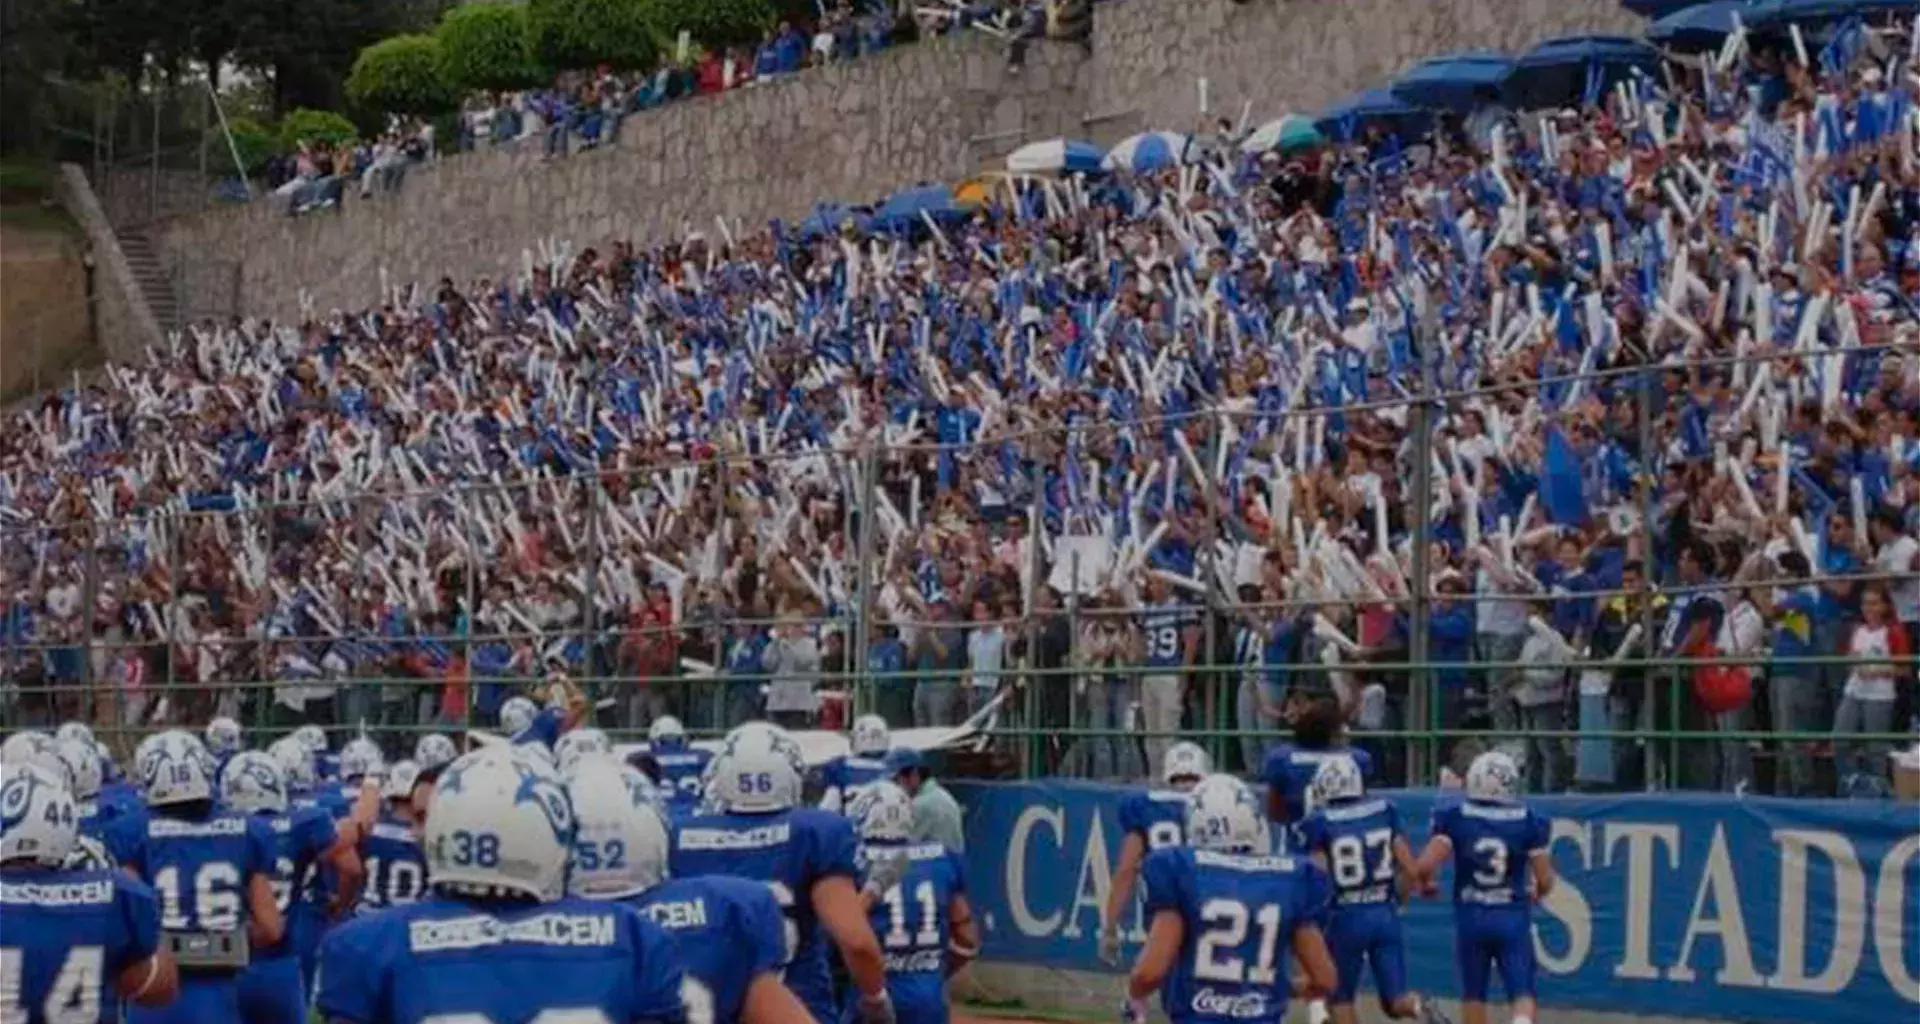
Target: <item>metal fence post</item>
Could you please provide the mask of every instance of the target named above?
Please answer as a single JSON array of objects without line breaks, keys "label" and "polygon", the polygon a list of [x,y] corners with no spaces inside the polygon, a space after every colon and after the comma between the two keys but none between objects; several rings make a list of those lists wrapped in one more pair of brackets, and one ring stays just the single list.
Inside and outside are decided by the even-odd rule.
[{"label": "metal fence post", "polygon": [[[867,441],[858,451],[861,461],[859,511],[860,516],[857,558],[857,628],[851,662],[855,667],[856,679],[850,693],[853,714],[858,715],[875,706],[876,695],[868,691],[880,683],[867,675],[869,650],[872,640],[872,629],[875,567],[873,561],[875,543],[877,490],[879,471],[878,446]],[[897,679],[888,685],[898,685]]]},{"label": "metal fence post", "polygon": [[1432,475],[1433,449],[1432,410],[1423,381],[1412,401],[1412,492],[1404,503],[1411,520],[1411,555],[1409,659],[1415,667],[1408,676],[1408,706],[1403,720],[1408,724],[1419,722],[1427,729],[1424,743],[1410,734],[1405,739],[1407,785],[1425,784],[1431,760],[1437,759],[1437,742],[1433,731],[1439,719],[1430,709],[1436,707],[1435,672],[1428,663],[1430,647]]},{"label": "metal fence post", "polygon": [[[1640,598],[1644,653],[1657,654],[1660,644],[1659,623],[1655,622],[1651,591],[1659,582],[1652,575],[1657,565],[1653,525],[1655,502],[1652,469],[1653,437],[1652,423],[1653,373],[1644,365],[1637,374],[1639,447],[1642,464],[1639,482],[1642,536],[1643,594]],[[1638,731],[1643,723],[1656,726],[1658,692],[1655,669],[1650,665],[1642,673],[1642,696],[1633,726]],[[1639,741],[1644,788],[1650,791],[1656,788],[1661,762],[1657,740],[1651,734]]]}]

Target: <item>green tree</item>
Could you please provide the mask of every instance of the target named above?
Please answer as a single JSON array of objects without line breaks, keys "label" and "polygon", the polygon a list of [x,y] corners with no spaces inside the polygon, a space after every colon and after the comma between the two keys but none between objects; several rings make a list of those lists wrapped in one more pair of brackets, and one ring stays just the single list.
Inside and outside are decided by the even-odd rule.
[{"label": "green tree", "polygon": [[[236,153],[247,175],[255,174],[277,153],[282,151],[281,141],[272,130],[252,118],[244,116],[232,116],[227,119],[227,131],[222,131],[218,124],[208,128],[204,142],[205,156],[208,168],[218,174],[224,175],[232,172]],[[232,138],[229,146],[228,131]]]},{"label": "green tree", "polygon": [[278,133],[278,144],[281,152],[292,151],[302,142],[323,142],[335,147],[353,143],[359,136],[358,129],[351,120],[335,112],[302,108],[290,112],[281,122]]},{"label": "green tree", "polygon": [[647,0],[528,0],[528,14],[537,57],[556,68],[584,68],[606,63],[622,69],[649,69],[657,55]]},{"label": "green tree", "polygon": [[544,77],[535,57],[526,6],[521,4],[488,0],[456,6],[444,15],[434,33],[440,47],[441,74],[446,81],[463,90],[509,90],[534,86]]},{"label": "green tree", "polygon": [[346,81],[347,96],[352,103],[369,111],[430,116],[454,107],[459,102],[457,93],[441,74],[440,44],[432,35],[399,35],[364,48],[355,61]]},{"label": "green tree", "polygon": [[249,27],[234,54],[235,62],[260,72],[271,88],[272,112],[277,116],[298,108],[339,109],[345,103],[344,81],[362,49],[391,35],[430,30],[442,5],[441,0],[303,0],[275,5],[273,17]]},{"label": "green tree", "polygon": [[[646,0],[650,18],[669,45],[685,30],[694,41],[709,47],[723,47],[757,43],[780,17],[772,0]],[[807,6],[807,16],[812,17],[811,0],[802,0]]]}]

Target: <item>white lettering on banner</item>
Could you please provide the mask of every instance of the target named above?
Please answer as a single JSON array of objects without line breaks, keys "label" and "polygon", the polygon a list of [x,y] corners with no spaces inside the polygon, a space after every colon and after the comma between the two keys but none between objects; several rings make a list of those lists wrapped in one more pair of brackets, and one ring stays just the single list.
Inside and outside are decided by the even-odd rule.
[{"label": "white lettering on banner", "polygon": [[1084,934],[1080,921],[1083,909],[1093,909],[1095,916],[1096,928],[1103,924],[1104,910],[1111,884],[1112,862],[1107,851],[1103,829],[1096,818],[1090,822],[1087,841],[1076,877],[1074,902],[1068,910],[1067,926],[1059,933],[1066,938],[1078,938]]},{"label": "white lettering on banner", "polygon": [[[1565,955],[1555,956],[1546,948],[1536,923],[1533,935],[1537,961],[1542,969],[1554,974],[1569,974],[1580,970],[1589,954],[1592,943],[1592,919],[1591,908],[1582,891],[1570,881],[1571,872],[1560,872],[1555,885],[1541,903],[1541,909],[1563,923],[1568,935]],[[1571,840],[1579,852],[1581,871],[1592,870],[1592,830],[1587,824],[1570,819],[1553,819],[1548,850],[1560,839]]]},{"label": "white lettering on banner", "polygon": [[[1716,984],[1746,987],[1764,987],[1765,979],[1755,970],[1735,873],[1727,849],[1724,826],[1716,824],[1707,857],[1678,954],[1678,962],[1666,973],[1669,980],[1687,982],[1694,980],[1695,973],[1691,966],[1691,955],[1696,938],[1705,935],[1717,935],[1722,947],[1722,968],[1713,974]],[[1703,915],[1710,892],[1713,900],[1715,917],[1707,918]]]},{"label": "white lettering on banner", "polygon": [[1035,915],[1028,904],[1025,880],[1030,835],[1040,823],[1049,826],[1053,835],[1053,843],[1056,848],[1064,847],[1065,820],[1063,811],[1056,806],[1034,805],[1023,810],[1016,819],[1010,833],[1008,846],[1009,854],[1005,862],[1005,883],[1008,905],[1016,926],[1022,934],[1036,937],[1049,935],[1060,928],[1064,915],[1058,911],[1043,918]]},{"label": "white lettering on banner", "polygon": [[[1780,848],[1778,959],[1775,973],[1766,982],[1771,987],[1804,992],[1828,994],[1841,992],[1852,979],[1861,959],[1867,913],[1864,875],[1850,842],[1835,832],[1806,830],[1774,830],[1773,838]],[[1834,875],[1833,911],[1834,929],[1828,961],[1817,976],[1807,975],[1807,871],[1809,854],[1817,850],[1832,863]]]},{"label": "white lettering on banner", "polygon": [[1904,926],[1910,919],[1905,906],[1907,896],[1905,878],[1906,866],[1920,850],[1920,836],[1912,836],[1900,842],[1888,851],[1881,863],[1875,891],[1874,939],[1882,971],[1893,991],[1908,1001],[1920,1004],[1920,977],[1906,971]]},{"label": "white lettering on banner", "polygon": [[1650,960],[1653,899],[1652,886],[1652,856],[1655,842],[1666,844],[1668,870],[1678,869],[1680,832],[1676,824],[1607,823],[1603,835],[1603,851],[1609,866],[1614,862],[1614,849],[1623,838],[1627,846],[1627,885],[1623,960],[1613,968],[1614,977],[1657,980],[1660,974]]}]

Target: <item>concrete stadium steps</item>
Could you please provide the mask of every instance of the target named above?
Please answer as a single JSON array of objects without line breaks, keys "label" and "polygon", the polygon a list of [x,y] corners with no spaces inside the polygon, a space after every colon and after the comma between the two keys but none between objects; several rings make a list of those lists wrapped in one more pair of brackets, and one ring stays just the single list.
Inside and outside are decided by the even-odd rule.
[{"label": "concrete stadium steps", "polygon": [[145,228],[122,228],[116,232],[123,253],[137,283],[162,331],[180,330],[182,326],[180,304],[171,276],[159,258]]}]

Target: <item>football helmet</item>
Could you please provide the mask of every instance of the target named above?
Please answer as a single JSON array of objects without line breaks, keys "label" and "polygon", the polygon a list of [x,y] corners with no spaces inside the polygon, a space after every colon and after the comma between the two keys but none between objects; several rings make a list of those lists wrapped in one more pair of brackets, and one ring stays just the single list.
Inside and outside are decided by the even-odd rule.
[{"label": "football helmet", "polygon": [[549,903],[563,895],[577,824],[563,781],[549,766],[496,745],[470,751],[449,764],[440,776],[424,831],[423,853],[433,886],[475,894],[516,894]]},{"label": "football helmet", "polygon": [[70,790],[77,804],[96,799],[103,784],[103,764],[93,743],[74,738],[57,741],[57,751],[65,766]]},{"label": "football helmet", "polygon": [[1181,788],[1183,783],[1189,787],[1211,773],[1210,759],[1204,749],[1189,741],[1182,741],[1171,745],[1164,754],[1161,777],[1163,784],[1169,787]]},{"label": "football helmet", "polygon": [[287,786],[281,769],[274,756],[258,751],[244,751],[233,755],[219,776],[221,801],[229,808],[244,814],[265,812],[284,813],[288,806]]},{"label": "football helmet", "polygon": [[1465,780],[1466,795],[1471,799],[1490,802],[1505,803],[1514,801],[1520,788],[1520,776],[1516,764],[1508,754],[1500,751],[1487,751],[1477,756],[1470,765]]},{"label": "football helmet", "polygon": [[679,719],[670,715],[663,715],[653,720],[649,727],[648,734],[649,745],[653,750],[663,752],[676,752],[685,748],[687,740],[684,726]]},{"label": "football helmet", "polygon": [[308,789],[315,785],[314,754],[297,737],[287,736],[277,740],[269,746],[267,753],[273,758],[287,788],[296,791]]},{"label": "football helmet", "polygon": [[1358,764],[1352,756],[1332,756],[1322,762],[1316,770],[1308,790],[1309,799],[1313,807],[1324,807],[1336,801],[1356,799],[1365,794],[1364,780]]},{"label": "football helmet", "polygon": [[156,807],[211,799],[213,795],[211,760],[199,738],[190,732],[175,729],[160,733],[143,743],[144,750],[136,766],[139,782],[148,804]]},{"label": "football helmet", "polygon": [[339,754],[339,776],[342,781],[353,782],[381,772],[384,767],[384,757],[378,745],[364,735],[347,742]]},{"label": "football helmet", "polygon": [[912,801],[903,788],[891,781],[879,780],[862,787],[849,803],[848,815],[861,839],[866,842],[906,843],[913,838],[914,816]]},{"label": "football helmet", "polygon": [[84,723],[77,721],[69,721],[59,725],[54,734],[56,741],[62,742],[75,741],[84,743],[90,746],[95,745],[96,739],[90,727]]},{"label": "football helmet", "polygon": [[890,730],[884,718],[878,715],[869,714],[857,717],[853,725],[850,743],[851,750],[854,755],[866,757],[882,757],[892,748]]},{"label": "football helmet", "polygon": [[71,791],[72,781],[69,776],[69,768],[54,738],[43,732],[30,730],[14,733],[0,745],[0,764],[13,765],[34,764],[54,778],[60,780],[62,787]]},{"label": "football helmet", "polygon": [[436,733],[428,733],[421,736],[415,744],[413,759],[423,771],[450,763],[457,757],[459,752],[453,740],[444,734]]},{"label": "football helmet", "polygon": [[0,862],[23,860],[50,866],[60,866],[73,850],[78,834],[78,815],[74,800],[63,779],[37,762],[9,762],[0,766]]},{"label": "football helmet", "polygon": [[206,727],[204,735],[204,742],[211,753],[217,756],[237,753],[242,747],[242,731],[238,722],[231,717],[221,716],[212,719]]},{"label": "football helmet", "polygon": [[539,710],[532,700],[521,696],[514,696],[503,702],[499,712],[500,729],[509,737],[516,736],[531,726]]},{"label": "football helmet", "polygon": [[329,742],[325,730],[317,725],[309,724],[298,727],[291,735],[310,753],[316,755],[329,749]]},{"label": "football helmet", "polygon": [[1189,845],[1197,849],[1223,853],[1249,853],[1265,851],[1269,841],[1264,816],[1252,790],[1237,778],[1222,773],[1204,777],[1190,792],[1186,832]]},{"label": "football helmet", "polygon": [[728,734],[719,753],[710,764],[712,775],[709,796],[717,807],[727,813],[768,813],[792,808],[801,801],[805,767],[804,759],[798,743],[782,729],[770,723],[758,721],[741,725]]},{"label": "football helmet", "polygon": [[381,796],[383,800],[409,800],[420,773],[419,765],[413,760],[403,759],[388,767],[381,786]]},{"label": "football helmet", "polygon": [[555,764],[563,775],[569,774],[574,765],[584,756],[593,753],[612,753],[612,744],[606,733],[598,728],[585,727],[572,730],[559,737],[554,748]]},{"label": "football helmet", "polygon": [[641,893],[667,877],[668,833],[652,787],[642,774],[609,755],[588,752],[579,757],[566,787],[578,822],[568,889],[573,895],[600,900],[624,899]]}]

